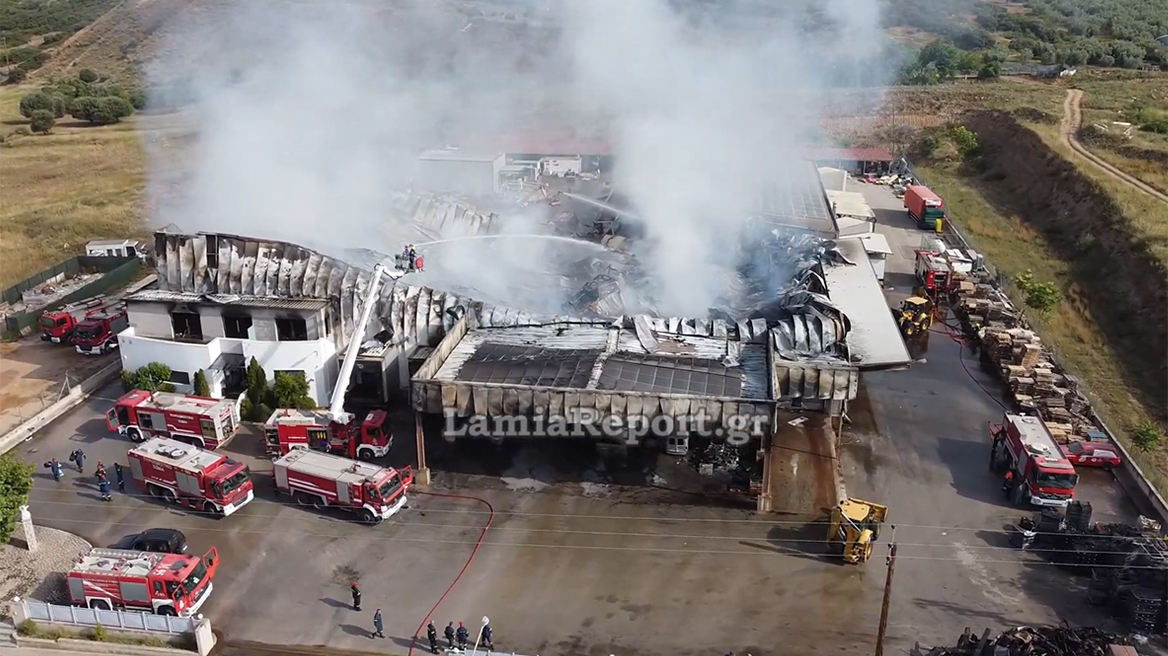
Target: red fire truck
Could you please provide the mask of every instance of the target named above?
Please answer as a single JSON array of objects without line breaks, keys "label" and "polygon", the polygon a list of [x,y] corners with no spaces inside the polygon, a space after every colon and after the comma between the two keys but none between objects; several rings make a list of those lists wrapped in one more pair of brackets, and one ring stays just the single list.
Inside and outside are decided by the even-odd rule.
[{"label": "red fire truck", "polygon": [[277,458],[296,448],[309,448],[350,458],[368,461],[385,456],[393,445],[393,438],[386,411],[375,410],[368,413],[364,421],[342,424],[332,421],[325,411],[318,410],[277,409],[265,424],[265,438],[267,454],[271,457]]},{"label": "red fire truck", "polygon": [[413,481],[412,468],[408,467],[401,470],[386,468],[308,449],[294,449],[274,462],[274,480],[277,491],[290,496],[297,504],[316,508],[335,507],[357,513],[363,523],[372,525],[390,517],[400,510],[406,503],[406,493]]},{"label": "red fire truck", "polygon": [[107,425],[137,443],[153,437],[169,437],[208,449],[215,449],[225,445],[236,435],[240,427],[239,400],[205,398],[186,394],[133,390],[120,398],[106,414]]},{"label": "red fire truck", "polygon": [[77,325],[89,317],[108,312],[125,314],[125,304],[123,300],[100,296],[69,304],[56,310],[46,310],[39,321],[42,331],[41,340],[56,343],[68,343]]},{"label": "red fire truck", "polygon": [[172,439],[155,437],[131,449],[128,453],[131,476],[149,495],[216,515],[229,516],[254,499],[254,490],[248,467],[222,454],[204,450]]},{"label": "red fire truck", "polygon": [[110,308],[102,312],[88,316],[84,321],[78,323],[73,333],[72,341],[77,352],[86,355],[100,355],[118,347],[118,334],[128,326],[128,320],[125,305]]},{"label": "red fire truck", "polygon": [[66,575],[68,593],[73,604],[102,610],[123,609],[138,610],[173,616],[190,616],[196,614],[213,590],[212,580],[219,564],[217,549],[213,548],[200,558],[196,556],[94,548],[80,558]]},{"label": "red fire truck", "polygon": [[1072,499],[1078,476],[1074,468],[1039,417],[1006,414],[1002,424],[990,424],[992,442],[990,466],[993,471],[1008,476],[1005,488],[1015,506],[1027,505],[1065,507]]}]

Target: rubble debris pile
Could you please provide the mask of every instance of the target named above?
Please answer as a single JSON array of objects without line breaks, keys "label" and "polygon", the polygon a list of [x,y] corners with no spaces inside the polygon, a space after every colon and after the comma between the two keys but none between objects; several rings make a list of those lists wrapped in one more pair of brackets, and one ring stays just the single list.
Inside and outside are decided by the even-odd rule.
[{"label": "rubble debris pile", "polygon": [[1045,509],[1027,524],[1036,532],[1031,549],[1052,562],[1068,568],[1074,573],[1091,577],[1088,589],[1088,603],[1102,608],[1131,632],[1147,635],[1163,632],[1165,625],[1165,596],[1168,592],[1168,543],[1159,537],[1160,528],[1157,522],[1141,517],[1140,527],[1122,524],[1089,524],[1091,511],[1090,504],[1076,501],[1069,505],[1065,522],[1057,510]]},{"label": "rubble debris pile", "polygon": [[935,647],[926,651],[917,643],[910,652],[910,656],[1112,656],[1115,652],[1110,648],[1114,645],[1123,646],[1131,644],[1126,638],[1091,627],[1071,628],[1063,626],[1055,627],[1027,627],[1023,626],[1008,630],[994,637],[990,636],[990,629],[986,629],[981,637],[973,635],[967,627],[954,647]]},{"label": "rubble debris pile", "polygon": [[1023,314],[997,285],[992,283],[987,272],[978,269],[971,279],[962,280],[953,292],[952,304],[966,331],[977,338],[983,349],[983,356],[992,362],[1009,388],[1014,401],[1021,408],[1034,412],[1043,419],[1051,433],[1059,443],[1106,438],[1090,405],[1079,388],[1079,381],[1059,367],[1036,333],[1031,330]]}]

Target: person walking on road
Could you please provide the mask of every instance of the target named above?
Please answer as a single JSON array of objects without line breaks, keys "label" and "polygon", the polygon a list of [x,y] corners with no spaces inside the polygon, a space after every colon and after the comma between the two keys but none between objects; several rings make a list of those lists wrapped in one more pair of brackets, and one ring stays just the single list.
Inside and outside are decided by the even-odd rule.
[{"label": "person walking on road", "polygon": [[354,580],[351,584],[351,592],[353,604],[353,610],[357,611],[361,611],[360,603],[361,605],[361,592],[358,586],[358,582]]},{"label": "person walking on road", "polygon": [[60,463],[54,458],[44,464],[44,468],[49,468],[53,477],[56,482],[60,482],[63,475],[63,469]]},{"label": "person walking on road", "polygon": [[99,481],[99,486],[102,502],[108,502],[112,501],[111,488],[109,480],[103,477]]},{"label": "person walking on road", "polygon": [[427,638],[429,643],[431,654],[438,654],[439,652],[437,640],[438,640],[436,628],[431,620],[427,626]]},{"label": "person walking on road", "polygon": [[115,463],[114,467],[116,480],[119,491],[124,491],[124,474],[123,469],[120,463]]},{"label": "person walking on road", "polygon": [[99,481],[103,479],[107,478],[107,473],[104,464],[99,460],[96,467],[95,472],[96,477]]},{"label": "person walking on road", "polygon": [[469,632],[461,621],[456,633],[458,642],[458,648],[464,650],[466,649],[469,637]]},{"label": "person walking on road", "polygon": [[448,643],[448,649],[453,649],[455,645],[454,641],[455,639],[455,630],[453,626],[453,622],[451,621],[444,630],[444,636]]},{"label": "person walking on road", "polygon": [[81,449],[75,449],[70,455],[69,460],[76,465],[78,472],[83,473],[84,469],[83,470],[85,455]]},{"label": "person walking on road", "polygon": [[384,638],[383,629],[383,620],[381,610],[377,609],[373,617],[374,631],[370,638]]},{"label": "person walking on road", "polygon": [[481,644],[489,651],[493,650],[493,630],[489,623],[483,625],[481,632]]}]

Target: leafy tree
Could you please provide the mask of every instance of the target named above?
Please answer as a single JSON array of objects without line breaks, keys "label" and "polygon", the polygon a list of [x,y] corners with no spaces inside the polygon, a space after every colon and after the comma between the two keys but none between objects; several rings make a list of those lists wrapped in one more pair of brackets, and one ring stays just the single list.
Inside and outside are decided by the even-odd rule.
[{"label": "leafy tree", "polygon": [[989,80],[999,78],[1001,74],[1001,63],[994,61],[987,61],[979,70],[976,77],[981,80]]},{"label": "leafy tree", "polygon": [[309,395],[309,386],[305,375],[285,372],[276,372],[271,397],[271,405],[278,408],[287,408],[310,409],[316,407],[316,403]]},{"label": "leafy tree", "polygon": [[28,72],[22,68],[17,67],[13,68],[10,68],[7,74],[6,84],[18,84],[24,81],[27,77]]},{"label": "leafy tree", "polygon": [[118,96],[82,96],[73,99],[68,108],[71,116],[95,125],[105,125],[117,123],[124,118],[133,114],[134,109],[130,102]]},{"label": "leafy tree", "polygon": [[134,371],[123,370],[121,377],[123,385],[127,390],[138,389],[154,392],[159,391],[174,391],[175,387],[169,382],[173,372],[170,367],[163,363],[157,362],[152,362]]},{"label": "leafy tree", "polygon": [[97,82],[99,78],[97,73],[90,69],[82,69],[78,75],[78,79],[85,83],[90,84]]},{"label": "leafy tree", "polygon": [[973,152],[978,148],[978,142],[977,135],[963,126],[958,125],[950,128],[947,132],[948,136],[953,142],[962,158],[964,158]]},{"label": "leafy tree", "polygon": [[7,544],[15,529],[18,520],[20,507],[28,504],[29,495],[33,487],[33,476],[34,466],[19,459],[10,453],[0,456],[0,544]]},{"label": "leafy tree", "polygon": [[210,386],[205,373],[204,370],[200,369],[195,374],[193,382],[194,394],[198,396],[209,397],[211,396]]},{"label": "leafy tree", "polygon": [[32,132],[42,134],[47,134],[51,131],[55,124],[55,117],[52,111],[46,110],[37,110],[32,113],[29,126]]},{"label": "leafy tree", "polygon": [[266,373],[255,357],[252,357],[247,367],[245,376],[246,382],[246,398],[251,402],[253,406],[257,406],[265,402],[268,396],[268,386]]},{"label": "leafy tree", "polygon": [[1015,276],[1014,282],[1024,295],[1024,303],[1044,317],[1048,316],[1062,300],[1062,294],[1054,283],[1035,280],[1032,272],[1028,270]]},{"label": "leafy tree", "polygon": [[28,95],[21,99],[19,107],[20,114],[26,118],[31,118],[34,112],[44,110],[53,112],[55,108],[55,103],[52,96],[44,93],[36,92]]},{"label": "leafy tree", "polygon": [[1131,435],[1131,441],[1136,448],[1144,452],[1150,452],[1156,450],[1161,444],[1164,438],[1164,434],[1160,427],[1151,422],[1145,422],[1136,428]]}]

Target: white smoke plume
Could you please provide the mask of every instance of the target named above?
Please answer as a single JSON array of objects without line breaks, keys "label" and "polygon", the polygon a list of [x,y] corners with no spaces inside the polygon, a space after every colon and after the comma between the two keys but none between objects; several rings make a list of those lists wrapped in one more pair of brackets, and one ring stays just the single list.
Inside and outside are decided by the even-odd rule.
[{"label": "white smoke plume", "polygon": [[[649,237],[637,252],[655,280],[662,313],[702,317],[723,291],[719,266],[730,261],[745,221],[763,191],[804,164],[797,159],[798,146],[812,138],[819,114],[839,80],[874,87],[884,82],[875,61],[882,39],[876,0],[783,1],[562,0],[557,2],[418,0],[366,4],[336,0],[227,0],[203,27],[176,27],[166,52],[149,70],[150,81],[161,89],[183,79],[197,101],[188,113],[197,135],[181,166],[172,161],[176,150],[151,148],[156,224],[285,240],[334,251],[344,248],[398,249],[384,237],[391,191],[408,187],[419,151],[446,143],[491,142],[490,134],[546,131],[548,122],[572,125],[577,133],[594,134],[603,129],[617,152],[615,186],[644,222]],[[453,244],[427,255],[427,268],[449,264],[440,282],[472,289],[490,287],[493,297],[530,283],[539,259],[564,259],[551,245],[529,240]],[[510,231],[523,231],[544,218],[538,210],[511,219]],[[498,266],[523,256],[520,274]],[[561,304],[564,291],[554,287],[546,305]]]}]

